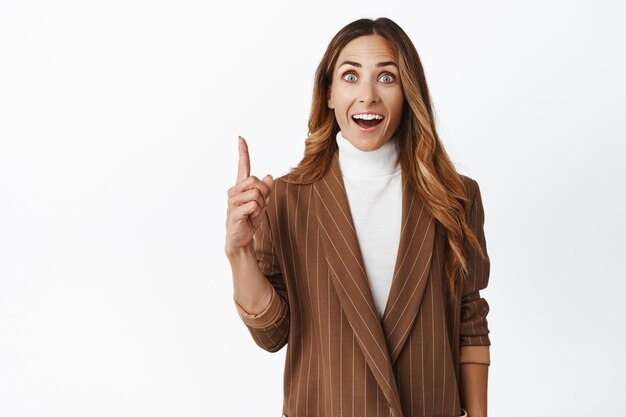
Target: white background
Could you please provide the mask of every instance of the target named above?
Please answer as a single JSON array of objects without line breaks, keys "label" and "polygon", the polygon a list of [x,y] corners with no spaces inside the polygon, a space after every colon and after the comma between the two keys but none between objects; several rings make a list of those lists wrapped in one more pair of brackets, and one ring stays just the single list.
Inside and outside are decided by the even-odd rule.
[{"label": "white background", "polygon": [[459,171],[479,181],[486,215],[485,231],[492,264],[490,285],[482,294],[489,301],[492,363],[489,376],[489,413],[493,416],[624,416],[625,336],[626,177],[622,165],[626,154],[625,5],[619,1],[412,1],[316,1],[308,4],[229,1],[218,4],[206,1],[0,1],[0,416],[280,416],[285,348],[272,355],[257,347],[233,307],[231,270],[224,253],[226,192],[237,176],[237,134],[249,140],[253,176],[283,175],[302,158],[315,68],[333,34],[355,18],[387,16],[399,23],[414,41],[424,65],[443,142]]}]

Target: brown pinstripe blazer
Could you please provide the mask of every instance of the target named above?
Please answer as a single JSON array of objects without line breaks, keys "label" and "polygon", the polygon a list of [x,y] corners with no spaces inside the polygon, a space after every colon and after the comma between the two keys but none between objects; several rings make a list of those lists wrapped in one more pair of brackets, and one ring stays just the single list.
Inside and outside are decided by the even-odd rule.
[{"label": "brown pinstripe blazer", "polygon": [[[447,283],[443,271],[446,252],[445,231],[426,210],[417,192],[410,187],[403,176],[401,233],[394,274],[387,304],[382,319],[377,313],[365,270],[344,186],[336,151],[331,167],[322,179],[308,185],[292,185],[277,177],[264,220],[254,236],[254,246],[260,268],[274,289],[269,306],[260,314],[249,314],[235,302],[237,310],[256,343],[265,350],[274,352],[287,345],[285,370],[283,415],[287,417],[330,416],[456,417],[464,414],[459,394],[459,363],[470,362],[489,364],[488,303],[478,294],[488,283],[490,262],[472,251],[469,256],[470,276],[461,286],[455,301],[449,302]],[[462,175],[473,202],[465,215],[486,254],[486,245],[483,231],[484,215],[479,186],[475,180]]]}]

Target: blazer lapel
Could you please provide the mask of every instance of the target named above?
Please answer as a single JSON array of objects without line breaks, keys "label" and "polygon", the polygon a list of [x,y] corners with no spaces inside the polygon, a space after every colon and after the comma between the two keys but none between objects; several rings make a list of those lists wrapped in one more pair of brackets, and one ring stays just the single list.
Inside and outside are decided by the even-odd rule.
[{"label": "blazer lapel", "polygon": [[[330,168],[322,178],[313,184],[315,210],[320,229],[320,239],[336,291],[344,312],[354,332],[359,345],[372,372],[394,412],[395,417],[403,414],[389,353],[388,346],[375,305],[366,273],[338,161],[338,155],[335,151]],[[390,311],[390,321],[402,313],[402,308],[396,308]],[[413,247],[412,242],[407,241],[406,247]],[[403,326],[396,327],[405,328],[406,320],[402,320]],[[402,338],[397,336],[392,340],[396,341]],[[403,290],[396,287],[396,291]]]},{"label": "blazer lapel", "polygon": [[401,233],[398,251],[392,283],[382,321],[383,330],[386,337],[392,366],[395,362],[407,339],[421,305],[429,274],[435,234],[435,226],[433,217],[428,213],[422,200],[417,191],[407,182],[403,172],[402,210]]}]

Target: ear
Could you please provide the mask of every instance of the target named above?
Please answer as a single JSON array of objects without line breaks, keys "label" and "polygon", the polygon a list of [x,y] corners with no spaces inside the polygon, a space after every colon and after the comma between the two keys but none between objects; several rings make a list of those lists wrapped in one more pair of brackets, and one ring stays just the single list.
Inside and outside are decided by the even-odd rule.
[{"label": "ear", "polygon": [[330,88],[328,88],[327,93],[328,98],[327,105],[330,110],[334,109],[334,102],[332,96],[332,89]]}]

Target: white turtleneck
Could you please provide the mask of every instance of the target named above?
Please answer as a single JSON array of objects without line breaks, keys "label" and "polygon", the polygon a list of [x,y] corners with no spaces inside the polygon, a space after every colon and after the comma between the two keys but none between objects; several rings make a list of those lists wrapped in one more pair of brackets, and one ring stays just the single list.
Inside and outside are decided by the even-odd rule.
[{"label": "white turtleneck", "polygon": [[400,236],[402,208],[401,168],[397,155],[394,138],[374,151],[363,151],[357,148],[339,132],[336,137],[339,163],[356,232],[370,286],[379,316],[382,319],[391,286]]}]

